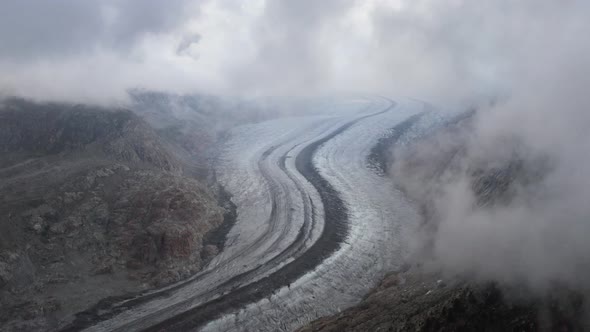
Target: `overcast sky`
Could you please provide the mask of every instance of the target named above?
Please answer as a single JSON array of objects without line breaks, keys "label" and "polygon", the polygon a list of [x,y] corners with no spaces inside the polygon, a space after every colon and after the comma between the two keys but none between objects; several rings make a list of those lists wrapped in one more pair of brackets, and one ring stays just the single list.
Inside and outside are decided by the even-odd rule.
[{"label": "overcast sky", "polygon": [[49,99],[65,99],[102,102],[124,98],[126,89],[137,87],[178,92],[202,92],[256,95],[288,94],[313,94],[337,91],[367,92],[417,96],[427,99],[457,100],[509,93],[513,80],[522,74],[522,65],[539,57],[558,42],[565,52],[579,50],[589,29],[585,13],[590,8],[587,1],[511,0],[445,0],[163,0],[20,0],[1,2],[0,10],[0,92]]}]

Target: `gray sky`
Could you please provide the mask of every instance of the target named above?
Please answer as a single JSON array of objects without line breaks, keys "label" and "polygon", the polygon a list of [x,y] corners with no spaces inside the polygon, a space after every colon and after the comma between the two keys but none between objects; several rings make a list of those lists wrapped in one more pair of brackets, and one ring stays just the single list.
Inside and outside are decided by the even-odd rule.
[{"label": "gray sky", "polygon": [[101,102],[124,99],[126,88],[139,87],[177,92],[199,91],[238,94],[313,94],[336,91],[369,92],[418,96],[439,100],[465,100],[509,91],[515,75],[522,64],[539,58],[557,42],[564,47],[563,53],[578,51],[589,28],[585,13],[589,5],[583,1],[525,0],[521,1],[495,0],[470,1],[398,0],[102,0],[21,0],[1,2],[0,7],[0,90],[5,94],[19,94],[45,99],[67,99]]},{"label": "gray sky", "polygon": [[20,0],[2,2],[0,17],[0,53],[3,59],[7,59],[26,62],[38,59],[82,56],[90,54],[100,47],[124,53],[133,48],[137,42],[151,33],[165,33],[171,31],[187,18],[184,12],[188,2],[183,0],[162,1],[154,0],[121,0],[91,1],[57,0],[48,1],[40,0]]}]

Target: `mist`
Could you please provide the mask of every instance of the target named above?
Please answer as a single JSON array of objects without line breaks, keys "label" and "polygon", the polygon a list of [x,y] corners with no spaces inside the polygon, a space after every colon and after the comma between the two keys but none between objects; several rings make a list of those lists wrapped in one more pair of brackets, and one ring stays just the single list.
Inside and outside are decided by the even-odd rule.
[{"label": "mist", "polygon": [[[431,176],[435,171],[427,167],[414,169],[410,175],[403,161],[392,167],[392,173],[413,196],[432,204],[432,221],[436,224],[418,237],[418,245],[431,245],[432,264],[450,275],[466,275],[487,281],[495,281],[514,286],[525,286],[536,291],[546,291],[557,285],[578,289],[588,289],[590,273],[590,247],[585,234],[590,233],[589,181],[584,174],[590,165],[590,140],[586,132],[590,125],[589,96],[584,91],[589,83],[589,46],[582,39],[590,30],[586,17],[587,3],[572,1],[558,3],[544,1],[500,2],[465,5],[462,10],[432,17],[435,21],[453,23],[447,31],[462,32],[470,36],[469,40],[493,58],[493,67],[480,67],[493,73],[499,103],[474,103],[477,113],[470,124],[451,133],[441,134],[415,148],[413,159],[432,163],[451,154],[450,167],[434,180]],[[509,200],[481,205],[473,184],[475,171],[505,169],[516,161],[525,169],[511,180]],[[472,24],[470,29],[453,29],[464,24]],[[404,151],[398,150],[396,160],[403,159]]]},{"label": "mist", "polygon": [[[509,0],[460,1],[407,0],[247,1],[220,0],[134,1],[55,1],[29,0],[0,4],[0,93],[37,99],[97,103],[128,103],[128,90],[138,88],[183,94],[188,93],[258,96],[287,95],[322,95],[347,92],[416,97],[450,109],[475,104],[479,111],[457,171],[440,183],[433,198],[440,216],[437,230],[432,236],[434,261],[450,273],[470,273],[481,278],[529,284],[541,289],[557,282],[577,287],[584,285],[590,276],[590,245],[584,236],[590,232],[589,182],[585,172],[590,165],[590,114],[587,109],[590,97],[586,91],[590,84],[589,3],[585,1]],[[468,183],[468,174],[473,165],[490,165],[511,158],[516,149],[520,158],[533,164],[537,159],[548,160],[551,167],[539,181],[516,188],[516,198],[505,204],[482,208],[475,205],[476,198]],[[490,108],[491,99],[502,100]],[[417,181],[412,187],[427,185]]]},{"label": "mist", "polygon": [[27,0],[17,4],[7,3],[0,5],[2,25],[0,55],[0,91],[6,95],[16,95],[43,100],[65,100],[99,103],[127,100],[127,90],[139,88],[177,93],[206,93],[230,95],[320,95],[345,92],[383,94],[399,96],[418,96],[427,100],[458,103],[504,92],[514,45],[505,37],[517,29],[505,24],[505,20],[517,23],[523,18],[530,23],[551,14],[538,9],[539,3],[529,1],[515,5],[508,2],[481,2],[476,5],[461,1],[439,3],[431,1],[377,0],[280,1],[190,0],[160,1],[87,1],[82,4],[69,0],[59,0],[50,4],[39,0]]}]

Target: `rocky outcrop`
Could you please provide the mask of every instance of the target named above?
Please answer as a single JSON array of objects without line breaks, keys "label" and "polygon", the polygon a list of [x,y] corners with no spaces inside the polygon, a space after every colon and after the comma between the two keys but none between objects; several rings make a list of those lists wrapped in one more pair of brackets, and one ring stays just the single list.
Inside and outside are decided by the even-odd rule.
[{"label": "rocky outcrop", "polygon": [[130,111],[122,110],[110,110],[80,105],[54,104],[38,104],[18,99],[9,99],[2,102],[0,114],[0,150],[4,153],[20,153],[26,155],[56,155],[61,158],[78,154],[95,157],[112,159],[125,162],[143,162],[168,171],[177,171],[181,168],[175,157],[167,151],[154,130],[136,115]]},{"label": "rocky outcrop", "polygon": [[191,169],[160,138],[154,130],[135,114],[124,110],[107,110],[93,107],[52,104],[37,104],[20,100],[8,100],[0,108],[0,257],[0,331],[43,331],[72,318],[73,314],[92,306],[101,299],[133,293],[178,281],[200,270],[217,252],[219,248],[206,239],[223,223],[224,208],[219,207],[212,191],[197,180],[183,173],[184,168]]},{"label": "rocky outcrop", "polygon": [[548,300],[528,297],[514,289],[511,296],[492,285],[478,285],[462,281],[448,281],[441,279],[434,274],[422,272],[419,268],[408,271],[391,274],[358,305],[334,316],[320,319],[299,330],[298,332],[387,331],[582,331],[588,328],[580,298],[565,296]]}]

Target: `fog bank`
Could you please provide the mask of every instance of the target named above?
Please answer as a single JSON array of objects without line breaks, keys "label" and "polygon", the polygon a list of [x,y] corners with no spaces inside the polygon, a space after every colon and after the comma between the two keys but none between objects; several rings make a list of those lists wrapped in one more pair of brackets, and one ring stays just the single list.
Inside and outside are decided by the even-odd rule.
[{"label": "fog bank", "polygon": [[[494,54],[501,54],[501,96],[493,106],[478,104],[479,111],[472,124],[452,134],[441,135],[419,147],[414,158],[424,161],[441,160],[444,151],[455,153],[449,168],[435,180],[425,178],[419,174],[433,174],[432,170],[415,170],[418,174],[402,181],[416,195],[426,199],[435,206],[437,225],[425,240],[431,245],[434,263],[449,273],[472,275],[484,280],[501,281],[515,285],[524,284],[538,290],[546,290],[555,284],[587,289],[590,275],[590,245],[586,238],[590,231],[590,181],[585,174],[590,165],[590,137],[586,134],[590,124],[590,97],[584,91],[590,82],[589,45],[581,40],[590,30],[586,3],[573,1],[558,3],[545,1],[499,2],[489,5],[477,26],[486,27],[495,38],[496,44],[485,38],[484,47],[494,46]],[[521,170],[510,175],[508,200],[485,205],[479,203],[473,184],[481,170],[491,173],[509,168],[511,164],[523,165]],[[393,175],[404,175],[395,165]]]}]

